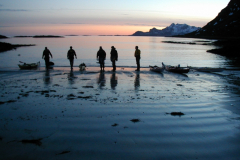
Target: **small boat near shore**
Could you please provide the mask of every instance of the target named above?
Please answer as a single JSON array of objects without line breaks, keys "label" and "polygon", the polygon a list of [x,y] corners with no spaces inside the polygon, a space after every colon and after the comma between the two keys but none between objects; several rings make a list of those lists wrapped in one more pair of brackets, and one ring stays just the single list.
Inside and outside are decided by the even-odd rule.
[{"label": "small boat near shore", "polygon": [[148,66],[150,67],[150,71],[161,73],[164,71],[164,67],[159,67],[155,65],[156,66]]},{"label": "small boat near shore", "polygon": [[224,68],[218,68],[204,67],[188,67],[191,69],[201,72],[221,72],[226,69]]},{"label": "small boat near shore", "polygon": [[81,63],[79,66],[79,68],[81,71],[85,70],[86,66],[85,63]]},{"label": "small boat near shore", "polygon": [[179,66],[181,65],[177,66],[164,65],[164,63],[162,63],[162,64],[167,71],[176,73],[180,73],[180,74],[184,73],[188,73],[190,70],[190,68],[186,67],[181,67]]},{"label": "small boat near shore", "polygon": [[18,65],[20,69],[35,69],[39,67],[40,66],[40,62],[34,63],[25,63],[20,61],[20,63],[24,63],[22,64],[18,64]]}]

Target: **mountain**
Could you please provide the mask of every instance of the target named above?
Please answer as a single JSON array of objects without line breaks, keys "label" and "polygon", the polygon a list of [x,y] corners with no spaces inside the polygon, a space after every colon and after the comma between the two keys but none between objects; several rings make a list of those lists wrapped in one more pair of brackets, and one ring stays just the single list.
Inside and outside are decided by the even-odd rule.
[{"label": "mountain", "polygon": [[200,29],[200,27],[190,26],[186,24],[178,24],[172,23],[171,25],[161,30],[159,30],[155,28],[150,29],[149,32],[145,32],[139,31],[135,32],[132,36],[168,36],[183,35],[188,33],[193,32]]},{"label": "mountain", "polygon": [[184,36],[190,37],[217,38],[224,38],[239,37],[240,35],[240,0],[231,0],[225,8],[221,10],[221,11],[213,20],[208,23],[203,27],[201,29],[189,34],[188,34]]}]

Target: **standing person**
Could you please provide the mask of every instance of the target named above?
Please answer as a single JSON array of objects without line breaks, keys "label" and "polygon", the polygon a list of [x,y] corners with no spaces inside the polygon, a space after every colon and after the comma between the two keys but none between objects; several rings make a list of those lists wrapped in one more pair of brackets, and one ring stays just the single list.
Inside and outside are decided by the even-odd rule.
[{"label": "standing person", "polygon": [[136,51],[135,49],[135,55],[134,55],[136,59],[137,69],[134,71],[140,71],[140,59],[141,57],[140,56],[141,52],[138,48],[138,46],[135,47]]},{"label": "standing person", "polygon": [[49,61],[50,57],[50,55],[52,59],[53,57],[50,51],[46,46],[43,52],[42,59],[44,58],[46,67],[48,70],[49,65]]},{"label": "standing person", "polygon": [[74,57],[74,55],[77,60],[77,56],[75,50],[72,49],[72,46],[70,46],[70,48],[67,54],[67,58],[68,58],[70,62],[71,70],[73,69]]},{"label": "standing person", "polygon": [[99,51],[97,53],[97,58],[100,64],[101,71],[105,71],[104,70],[105,65],[104,67],[104,61],[106,58],[106,53],[102,48],[100,45]]},{"label": "standing person", "polygon": [[118,55],[117,51],[114,46],[110,47],[112,48],[110,54],[110,60],[112,61],[113,71],[117,70],[116,69],[116,64],[115,64],[118,59]]}]

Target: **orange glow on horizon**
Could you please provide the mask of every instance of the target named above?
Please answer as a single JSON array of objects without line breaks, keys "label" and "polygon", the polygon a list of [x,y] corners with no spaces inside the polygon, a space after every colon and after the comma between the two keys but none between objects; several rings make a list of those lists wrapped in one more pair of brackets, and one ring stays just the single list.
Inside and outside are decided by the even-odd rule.
[{"label": "orange glow on horizon", "polygon": [[[20,35],[15,33],[21,33],[21,35],[31,35],[29,36],[36,35],[131,35],[137,31],[140,31],[147,32],[155,26],[143,26],[123,25],[92,25],[72,24],[64,25],[55,25],[27,26],[13,27],[9,27],[5,29],[5,33],[6,32],[11,29],[13,36]],[[154,28],[161,29],[166,28],[164,27],[156,27]]]}]

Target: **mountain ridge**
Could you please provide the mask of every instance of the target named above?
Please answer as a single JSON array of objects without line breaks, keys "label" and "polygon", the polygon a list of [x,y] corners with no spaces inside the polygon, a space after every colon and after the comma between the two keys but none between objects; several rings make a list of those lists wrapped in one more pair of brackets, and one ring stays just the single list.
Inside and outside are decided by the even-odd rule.
[{"label": "mountain ridge", "polygon": [[204,38],[235,38],[240,37],[240,0],[230,0],[230,1],[226,7],[220,11],[218,15],[211,21],[199,30],[197,30],[191,33],[184,35],[183,36],[183,37]]},{"label": "mountain ridge", "polygon": [[183,35],[200,29],[200,27],[190,26],[186,24],[178,24],[172,23],[171,25],[161,30],[155,28],[155,27],[149,30],[149,32],[146,32],[138,31],[131,35],[134,36],[170,36]]}]

